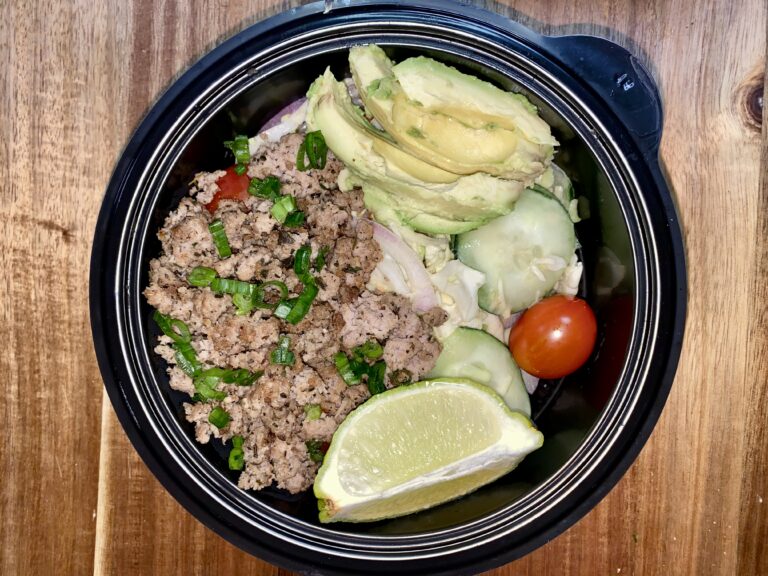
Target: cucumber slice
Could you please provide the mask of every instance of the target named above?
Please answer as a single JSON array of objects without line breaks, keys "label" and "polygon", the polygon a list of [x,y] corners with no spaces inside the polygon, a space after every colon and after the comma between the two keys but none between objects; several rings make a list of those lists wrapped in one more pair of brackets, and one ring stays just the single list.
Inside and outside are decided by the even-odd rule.
[{"label": "cucumber slice", "polygon": [[562,275],[576,248],[576,239],[573,222],[561,203],[550,194],[527,188],[518,200],[513,211],[509,214],[493,220],[477,229],[459,236],[457,250],[458,258],[467,265],[486,274],[486,284],[478,291],[478,302],[482,308],[504,317],[527,308],[549,293]]},{"label": "cucumber slice", "polygon": [[530,401],[519,369],[508,349],[503,343],[484,331],[471,328],[458,327],[442,343],[443,349],[434,368],[426,378],[451,377],[464,377],[489,386],[501,396],[510,409],[519,411],[529,417],[531,413]]}]

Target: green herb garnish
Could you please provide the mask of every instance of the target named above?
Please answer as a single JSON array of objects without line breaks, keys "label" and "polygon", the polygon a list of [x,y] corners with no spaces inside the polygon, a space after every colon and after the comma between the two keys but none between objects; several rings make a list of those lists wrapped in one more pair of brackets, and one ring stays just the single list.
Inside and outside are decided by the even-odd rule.
[{"label": "green herb garnish", "polygon": [[[253,307],[267,309],[275,309],[281,301],[287,299],[288,293],[288,289],[285,283],[275,280],[262,283],[254,290],[252,298]],[[280,295],[278,300],[273,303],[266,302],[266,291],[271,288],[278,290]],[[286,315],[290,308],[285,311]]]},{"label": "green herb garnish", "polygon": [[324,458],[323,442],[316,440],[310,440],[305,442],[306,447],[308,453],[311,460],[317,463],[322,463]]},{"label": "green herb garnish", "polygon": [[191,334],[189,328],[184,322],[162,314],[156,310],[153,314],[153,318],[164,334],[172,339],[176,351],[175,358],[180,368],[188,375],[192,377],[199,373],[201,365],[196,356],[195,351],[191,344]]},{"label": "green herb garnish", "polygon": [[295,228],[299,227],[304,224],[306,216],[304,212],[300,211],[296,211],[288,215],[283,223],[284,226],[288,227]]},{"label": "green herb garnish", "polygon": [[340,375],[346,384],[349,386],[360,384],[362,380],[362,374],[357,372],[353,369],[349,359],[346,354],[342,352],[339,352],[334,355],[334,363]]},{"label": "green herb garnish", "polygon": [[244,440],[241,436],[232,436],[232,443],[233,447],[230,451],[228,459],[228,465],[230,470],[242,470],[244,466],[244,452],[243,448]]},{"label": "green herb garnish", "polygon": [[309,311],[311,305],[320,290],[314,281],[311,276],[304,285],[304,289],[292,305],[291,309],[285,317],[286,321],[294,325],[299,323],[306,315]]},{"label": "green herb garnish", "polygon": [[321,131],[315,131],[307,133],[297,152],[296,165],[297,169],[304,172],[310,168],[322,169],[326,166],[328,148]]},{"label": "green herb garnish", "polygon": [[233,153],[235,157],[236,163],[234,170],[236,174],[241,175],[246,172],[250,157],[248,137],[244,135],[237,135],[233,141],[228,141],[224,142],[224,146],[230,149]]},{"label": "green herb garnish", "polygon": [[230,415],[227,411],[222,408],[217,406],[218,407],[213,408],[209,414],[208,421],[215,426],[220,429],[225,427],[229,423],[231,419]]},{"label": "green herb garnish", "polygon": [[295,354],[289,349],[290,343],[290,337],[286,335],[280,336],[277,348],[270,353],[270,360],[273,364],[284,365],[293,365],[295,362]]},{"label": "green herb garnish", "polygon": [[282,196],[277,200],[276,200],[270,210],[271,215],[280,223],[283,224],[286,220],[289,214],[296,212],[297,206],[295,199],[291,196]]},{"label": "green herb garnish", "polygon": [[281,187],[281,183],[277,177],[271,175],[261,179],[255,178],[250,180],[248,188],[248,193],[254,196],[274,201],[281,197],[280,191]]},{"label": "green herb garnish", "polygon": [[385,391],[386,387],[384,381],[386,366],[384,361],[379,361],[369,368],[367,384],[371,396]]},{"label": "green herb garnish", "polygon": [[222,221],[217,219],[209,224],[209,230],[213,238],[213,241],[218,253],[221,258],[228,258],[232,253]]},{"label": "green herb garnish", "polygon": [[319,419],[322,415],[322,410],[319,404],[309,404],[304,406],[305,416],[307,420],[315,420]]},{"label": "green herb garnish", "polygon": [[329,247],[324,246],[319,249],[318,254],[314,260],[313,267],[318,274],[322,270],[325,265],[326,261],[326,257],[329,251]]},{"label": "green herb garnish", "polygon": [[380,358],[383,354],[383,347],[375,340],[370,340],[362,345],[358,346],[353,349],[353,354],[356,356],[360,356],[372,360]]},{"label": "green herb garnish", "polygon": [[202,287],[209,286],[213,280],[217,277],[217,271],[209,267],[197,266],[187,276],[187,280],[190,285],[197,287]]}]

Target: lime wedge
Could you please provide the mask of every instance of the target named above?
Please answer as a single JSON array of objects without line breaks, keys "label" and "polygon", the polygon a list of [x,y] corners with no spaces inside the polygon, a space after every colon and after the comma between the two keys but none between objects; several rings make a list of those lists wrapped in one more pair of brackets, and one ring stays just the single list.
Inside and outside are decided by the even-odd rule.
[{"label": "lime wedge", "polygon": [[314,493],[319,500],[320,522],[364,522],[405,515],[463,496],[511,471],[530,453],[543,445],[543,436],[525,415],[510,410],[501,398],[490,387],[465,379],[441,378],[399,387],[374,396],[349,414],[336,432],[314,483]]}]

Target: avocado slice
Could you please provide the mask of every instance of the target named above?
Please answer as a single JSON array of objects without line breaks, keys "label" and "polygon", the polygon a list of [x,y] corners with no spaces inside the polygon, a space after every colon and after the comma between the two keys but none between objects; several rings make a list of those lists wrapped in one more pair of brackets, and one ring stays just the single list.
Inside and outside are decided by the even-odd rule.
[{"label": "avocado slice", "polygon": [[352,47],[349,58],[352,74],[366,108],[402,148],[428,163],[457,174],[472,174],[481,172],[529,183],[545,170],[552,158],[556,142],[548,125],[538,116],[536,108],[522,95],[505,91],[487,82],[426,57],[415,57],[394,65],[378,45]]},{"label": "avocado slice", "polygon": [[510,212],[523,189],[522,182],[501,179],[485,174],[461,176],[447,172],[405,152],[382,131],[378,129],[366,119],[361,109],[353,104],[344,83],[336,80],[329,69],[313,83],[308,93],[307,123],[310,130],[321,130],[328,146],[348,168],[345,186],[357,185],[362,187],[368,198],[376,197],[379,201],[369,201],[369,207],[378,219],[395,216],[399,221],[415,230],[431,233],[453,233],[473,229],[493,218]]}]

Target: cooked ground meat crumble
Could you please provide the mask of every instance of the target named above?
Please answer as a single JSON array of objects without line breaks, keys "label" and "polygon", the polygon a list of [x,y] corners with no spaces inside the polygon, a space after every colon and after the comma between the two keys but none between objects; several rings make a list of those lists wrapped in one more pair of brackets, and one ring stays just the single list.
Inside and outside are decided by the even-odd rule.
[{"label": "cooked ground meat crumble", "polygon": [[[284,228],[269,214],[272,202],[251,196],[245,201],[222,200],[213,215],[205,208],[218,190],[217,181],[225,172],[198,173],[188,195],[168,217],[158,234],[163,252],[150,263],[150,282],[144,293],[149,304],[161,313],[186,323],[192,335],[191,343],[204,366],[265,372],[252,386],[220,384],[225,400],[184,403],[186,418],[195,425],[197,442],[206,443],[213,437],[226,441],[236,435],[244,437],[244,466],[238,485],[247,489],[260,489],[273,484],[294,493],[306,490],[313,482],[319,464],[311,461],[305,441],[328,442],[346,415],[370,395],[365,385],[347,386],[333,363],[333,355],[375,339],[383,346],[388,374],[384,381],[392,388],[391,372],[407,368],[415,381],[426,374],[435,364],[440,348],[431,331],[445,319],[440,308],[421,315],[414,312],[409,301],[398,295],[373,293],[365,289],[371,273],[382,257],[367,218],[360,191],[340,192],[335,182],[343,165],[330,154],[324,170],[296,171],[294,160],[303,135],[291,134],[260,152],[247,169],[249,178],[279,177],[283,194],[293,195],[307,220],[300,228]],[[326,265],[316,277],[320,290],[307,315],[295,326],[276,318],[270,310],[256,310],[249,315],[237,315],[231,296],[216,294],[207,287],[192,287],[185,278],[196,266],[212,267],[220,277],[252,282],[281,280],[295,296],[303,287],[293,270],[293,254],[304,245],[311,246],[313,256],[327,246]],[[193,381],[176,363],[170,337],[160,336],[156,352],[167,361],[171,388],[194,395]],[[219,258],[207,225],[215,219],[222,220],[233,254],[227,259]],[[292,366],[272,365],[269,358],[281,335],[289,335],[296,362]],[[228,412],[232,420],[221,430],[208,422],[209,413],[218,405]],[[320,418],[308,419],[305,407],[320,406]]]}]

